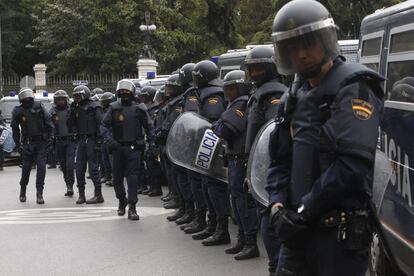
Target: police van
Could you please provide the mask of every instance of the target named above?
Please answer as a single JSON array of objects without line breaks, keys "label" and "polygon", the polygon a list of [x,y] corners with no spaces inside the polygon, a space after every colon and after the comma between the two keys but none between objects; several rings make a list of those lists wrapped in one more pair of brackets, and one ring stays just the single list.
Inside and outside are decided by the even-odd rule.
[{"label": "police van", "polygon": [[[385,86],[385,107],[380,128],[379,149],[386,158],[387,164],[390,168],[390,177],[386,179],[382,194],[377,198],[373,197],[378,209],[378,216],[383,229],[386,242],[400,269],[407,275],[414,275],[414,208],[413,204],[414,178],[414,27],[414,1],[408,1],[385,9],[379,10],[363,19],[361,26],[360,48],[358,56],[359,62],[371,68],[386,77]],[[384,243],[379,237],[374,237],[374,241],[371,251],[371,275],[398,275],[391,267],[389,258],[384,249]],[[374,180],[374,191],[382,184]]]}]

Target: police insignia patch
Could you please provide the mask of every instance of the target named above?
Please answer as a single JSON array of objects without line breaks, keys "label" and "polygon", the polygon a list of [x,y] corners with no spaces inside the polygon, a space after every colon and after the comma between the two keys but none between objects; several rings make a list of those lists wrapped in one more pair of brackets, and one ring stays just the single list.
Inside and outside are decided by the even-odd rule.
[{"label": "police insignia patch", "polygon": [[187,99],[191,102],[197,102],[198,101],[197,98],[198,97],[192,96]]},{"label": "police insignia patch", "polygon": [[363,120],[369,120],[371,117],[374,111],[374,107],[369,103],[363,100],[359,99],[353,99],[352,102],[352,109],[354,114],[358,119]]},{"label": "police insignia patch", "polygon": [[235,109],[235,111],[236,115],[242,118],[243,116],[244,118],[244,113],[240,110],[239,109]]},{"label": "police insignia patch", "polygon": [[26,121],[26,117],[24,116],[22,116],[22,121],[25,122]]},{"label": "police insignia patch", "polygon": [[218,103],[218,98],[210,98],[208,101],[209,104],[214,105]]},{"label": "police insignia patch", "polygon": [[270,101],[270,102],[272,105],[276,105],[276,104],[280,103],[280,100],[274,97],[272,97]]},{"label": "police insignia patch", "polygon": [[124,121],[124,115],[123,114],[119,114],[118,119],[120,121]]},{"label": "police insignia patch", "polygon": [[55,118],[56,121],[59,121],[59,117],[57,115]]}]

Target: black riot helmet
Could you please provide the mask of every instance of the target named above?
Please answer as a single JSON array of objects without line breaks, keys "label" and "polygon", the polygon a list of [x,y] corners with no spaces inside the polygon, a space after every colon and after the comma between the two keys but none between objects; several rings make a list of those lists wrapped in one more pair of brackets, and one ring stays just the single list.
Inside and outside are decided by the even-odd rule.
[{"label": "black riot helmet", "polygon": [[[339,46],[337,42],[337,27],[334,22],[329,11],[319,2],[312,0],[295,0],[286,4],[279,10],[274,19],[272,30],[272,39],[275,50],[275,57],[278,67],[280,73],[286,75],[297,73],[306,78],[310,78],[316,76],[320,73],[323,64],[327,62],[330,57],[335,58],[339,53]],[[316,43],[319,43],[324,50],[324,56],[318,65],[312,66],[309,68],[303,69],[301,73],[292,63],[290,56],[291,50],[300,47],[308,48]]]},{"label": "black riot helmet", "polygon": [[196,64],[192,63],[187,63],[179,70],[179,74],[178,83],[184,88],[188,88],[193,85],[192,84],[193,79],[192,77],[192,73]]},{"label": "black riot helmet", "polygon": [[246,79],[252,82],[257,86],[260,86],[264,83],[274,79],[279,78],[276,63],[274,57],[274,51],[273,47],[267,46],[257,46],[249,51],[244,61],[246,74]]},{"label": "black riot helmet", "polygon": [[78,103],[82,102],[90,98],[91,93],[89,88],[88,87],[83,85],[78,85],[80,86],[76,86],[73,91],[73,97],[75,102]]},{"label": "black riot helmet", "polygon": [[156,89],[152,86],[147,85],[142,88],[138,94],[139,98],[145,103],[152,102],[156,93]]},{"label": "black riot helmet", "polygon": [[99,95],[104,94],[104,93],[103,89],[102,89],[98,87],[96,89],[95,87],[92,91],[93,96],[94,95],[98,94]]},{"label": "black riot helmet", "polygon": [[131,80],[125,79],[121,79],[123,80],[118,81],[116,90],[117,96],[117,97],[121,99],[121,103],[125,105],[130,105],[133,101],[136,89],[135,85]]},{"label": "black riot helmet", "polygon": [[[60,107],[64,107],[68,105],[69,96],[65,90],[58,90],[54,93],[53,98],[55,106]],[[65,103],[63,104],[59,103],[62,102],[61,101]]]},{"label": "black riot helmet", "polygon": [[224,81],[223,90],[224,88],[224,93],[226,100],[232,101],[236,98],[244,95],[248,95],[251,89],[251,85],[247,82],[246,81],[245,72],[241,70],[233,70],[226,74],[223,80]]},{"label": "black riot helmet", "polygon": [[179,74],[174,74],[170,76],[165,83],[165,92],[166,96],[171,97],[175,97],[183,93],[183,91],[182,87],[178,81],[179,79]]},{"label": "black riot helmet", "polygon": [[165,94],[165,86],[164,84],[161,88],[156,91],[153,101],[159,105],[161,105],[165,103],[168,99],[168,98]]},{"label": "black riot helmet", "polygon": [[201,61],[196,64],[192,73],[193,83],[194,87],[198,88],[199,89],[209,86],[222,86],[222,82],[219,78],[219,70],[216,64],[211,61],[207,60],[203,60],[205,61]]},{"label": "black riot helmet", "polygon": [[108,105],[114,101],[115,101],[115,95],[113,93],[109,92],[105,92],[101,95],[100,100],[100,101],[103,107],[104,108],[106,109],[108,107],[110,106]]},{"label": "black riot helmet", "polygon": [[25,87],[19,91],[19,92],[18,96],[19,100],[23,107],[28,108],[32,106],[34,102],[34,92],[31,88]]}]

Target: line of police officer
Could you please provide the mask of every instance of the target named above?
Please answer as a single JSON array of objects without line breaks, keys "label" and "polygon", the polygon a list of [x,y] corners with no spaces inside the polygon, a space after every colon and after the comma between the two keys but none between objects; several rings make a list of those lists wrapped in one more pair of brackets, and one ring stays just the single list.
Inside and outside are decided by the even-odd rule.
[{"label": "line of police officer", "polygon": [[[312,0],[294,0],[285,5],[276,15],[273,26],[274,51],[265,46],[252,48],[245,60],[245,72],[237,70],[228,73],[222,82],[216,65],[210,61],[186,64],[168,79],[164,87],[156,92],[150,88],[142,89],[138,101],[134,100],[136,87],[129,80],[121,80],[117,87],[118,100],[107,105],[105,115],[100,105],[90,99],[90,90],[84,86],[76,87],[73,94],[75,102],[68,108],[65,92],[56,92],[56,106],[49,115],[40,104],[33,102],[33,92],[25,88],[18,94],[22,104],[13,111],[12,123],[14,139],[23,156],[20,201],[26,201],[25,191],[32,162],[37,162],[37,203],[44,203],[42,196],[45,171],[45,148],[55,139],[69,197],[73,192],[73,163],[62,159],[76,155],[75,169],[79,195],[78,204],[103,202],[96,150],[103,145],[112,156],[105,169],[112,167],[112,180],[119,203],[118,215],[124,215],[129,204],[128,219],[139,220],[136,208],[138,190],[146,168],[151,179],[155,177],[146,193],[160,196],[161,172],[165,174],[170,193],[163,198],[165,208],[177,208],[177,212],[166,219],[177,223],[183,231],[206,246],[231,243],[228,228],[230,195],[238,227],[237,242],[225,252],[234,255],[237,261],[259,256],[257,234],[260,229],[269,259],[269,275],[364,275],[367,266],[370,232],[368,205],[378,127],[382,106],[381,76],[363,66],[345,64],[338,50],[336,27],[330,14],[322,4]],[[229,186],[217,179],[177,166],[167,158],[165,146],[170,129],[180,114],[191,111],[197,113],[209,121],[215,134],[225,141]],[[246,164],[251,147],[261,127],[274,118],[277,124],[271,135],[269,149],[271,160],[267,183],[263,183],[269,195],[269,205],[265,206],[255,201],[246,188]],[[85,200],[85,173],[87,165],[95,188],[94,196],[89,200]],[[296,74],[294,83],[288,88],[281,83],[282,79],[279,73],[286,75]],[[123,177],[127,178],[128,196],[123,185]],[[60,121],[64,118],[69,122],[69,126]],[[23,131],[20,138],[19,125]]]}]

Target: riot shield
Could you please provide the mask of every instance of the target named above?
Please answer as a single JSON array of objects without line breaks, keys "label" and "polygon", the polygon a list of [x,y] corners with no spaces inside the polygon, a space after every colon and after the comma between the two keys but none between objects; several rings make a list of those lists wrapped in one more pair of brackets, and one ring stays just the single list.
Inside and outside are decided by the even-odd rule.
[{"label": "riot shield", "polygon": [[174,164],[188,169],[217,179],[227,183],[227,168],[224,167],[223,156],[224,149],[222,141],[215,135],[211,129],[211,124],[201,116],[192,112],[185,112],[176,119],[171,128],[167,139],[166,148],[167,156]]},{"label": "riot shield", "polygon": [[272,120],[263,126],[257,135],[253,144],[249,155],[249,159],[247,169],[247,179],[249,186],[251,192],[254,198],[262,204],[266,206],[269,204],[268,199],[269,196],[265,188],[267,181],[267,172],[270,162],[269,149],[268,149],[270,133],[272,132],[275,126],[275,122]]},{"label": "riot shield", "polygon": [[390,161],[383,151],[377,150],[375,158],[375,164],[373,180],[372,193],[372,200],[378,210],[382,203],[383,198],[389,182],[391,178],[392,174],[392,165]]}]

